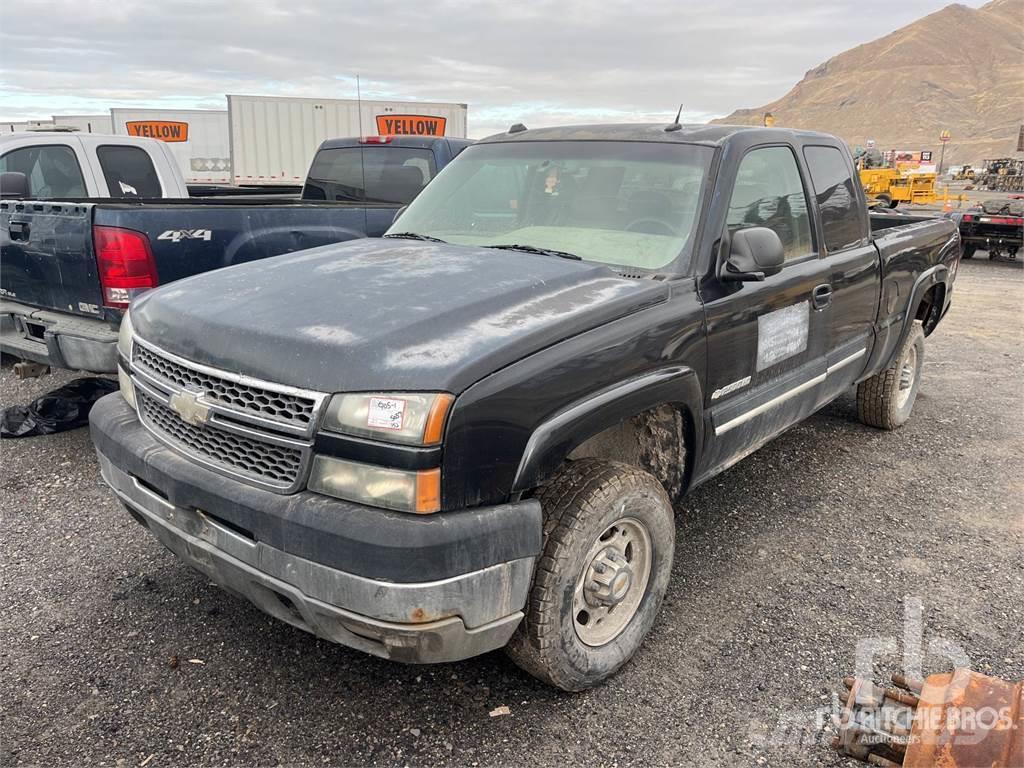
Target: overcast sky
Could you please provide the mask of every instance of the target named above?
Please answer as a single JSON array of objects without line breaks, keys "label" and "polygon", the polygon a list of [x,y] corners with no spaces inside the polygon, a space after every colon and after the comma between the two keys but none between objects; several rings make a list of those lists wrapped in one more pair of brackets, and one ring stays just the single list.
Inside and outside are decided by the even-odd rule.
[{"label": "overcast sky", "polygon": [[682,101],[685,118],[698,122],[771,101],[785,93],[809,68],[854,45],[875,39],[947,4],[941,0],[826,0],[685,2],[593,0],[471,2],[366,0],[356,3],[315,0],[19,0],[4,13],[0,31],[0,121],[102,112],[117,106],[225,108],[224,93],[355,98],[355,74],[360,75],[363,98],[437,100],[469,103],[469,135],[478,138],[520,121],[532,127],[580,122],[669,120]]}]

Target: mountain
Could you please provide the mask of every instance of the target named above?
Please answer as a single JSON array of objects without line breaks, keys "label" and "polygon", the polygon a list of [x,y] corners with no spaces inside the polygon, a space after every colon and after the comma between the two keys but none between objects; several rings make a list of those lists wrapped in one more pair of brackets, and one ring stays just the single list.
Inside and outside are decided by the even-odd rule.
[{"label": "mountain", "polygon": [[772,112],[778,126],[819,130],[837,135],[855,147],[872,138],[880,149],[932,149],[938,159],[939,133],[946,128],[952,135],[945,154],[946,163],[976,163],[985,158],[1015,156],[1018,134],[1024,119],[1024,0],[994,0],[977,10],[954,3],[877,40],[843,52],[813,69],[782,98],[760,107],[739,110],[715,122],[726,124],[761,124],[765,112]]}]

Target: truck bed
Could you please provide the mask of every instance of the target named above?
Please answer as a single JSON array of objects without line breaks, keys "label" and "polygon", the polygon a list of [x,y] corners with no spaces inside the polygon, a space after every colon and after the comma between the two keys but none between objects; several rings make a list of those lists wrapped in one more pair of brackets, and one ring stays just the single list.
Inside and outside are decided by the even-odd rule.
[{"label": "truck bed", "polygon": [[[97,371],[113,371],[116,367],[113,345],[122,307],[105,305],[95,242],[97,227],[142,234],[151,255],[153,283],[159,285],[215,269],[327,244],[380,234],[391,224],[397,206],[354,203],[251,198],[235,197],[117,201],[86,199],[62,201],[0,201],[0,243],[3,265],[0,280],[3,319],[2,346],[9,353],[48,364]],[[70,351],[73,345],[93,350],[87,355]],[[71,340],[86,339],[87,345]]]}]

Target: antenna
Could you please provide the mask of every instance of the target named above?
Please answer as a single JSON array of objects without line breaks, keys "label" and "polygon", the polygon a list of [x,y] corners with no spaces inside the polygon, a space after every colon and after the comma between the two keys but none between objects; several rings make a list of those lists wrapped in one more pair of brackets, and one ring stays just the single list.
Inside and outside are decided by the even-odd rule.
[{"label": "antenna", "polygon": [[681,130],[682,126],[680,122],[681,114],[683,108],[683,104],[681,103],[677,112],[674,122],[665,128],[665,132],[673,132]]},{"label": "antenna", "polygon": [[357,105],[359,128],[359,133],[362,134],[362,112],[361,93],[360,78],[358,74],[356,76],[357,98]]},{"label": "antenna", "polygon": [[[364,203],[366,196],[365,151],[365,147],[359,147],[360,157],[361,179],[362,192]],[[357,106],[359,129],[359,134],[364,135],[362,131],[362,109],[361,94],[360,77],[356,73],[357,99]]]}]

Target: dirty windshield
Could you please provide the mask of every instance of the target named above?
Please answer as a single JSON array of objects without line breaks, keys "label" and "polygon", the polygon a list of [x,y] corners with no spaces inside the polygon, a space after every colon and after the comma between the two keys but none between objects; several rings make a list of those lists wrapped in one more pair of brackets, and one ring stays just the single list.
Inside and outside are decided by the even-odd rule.
[{"label": "dirty windshield", "polygon": [[689,252],[712,150],[701,146],[658,143],[586,141],[485,143],[468,149],[421,193],[391,229],[390,233],[419,235],[465,245],[512,246],[549,251],[635,270],[660,270]]}]

